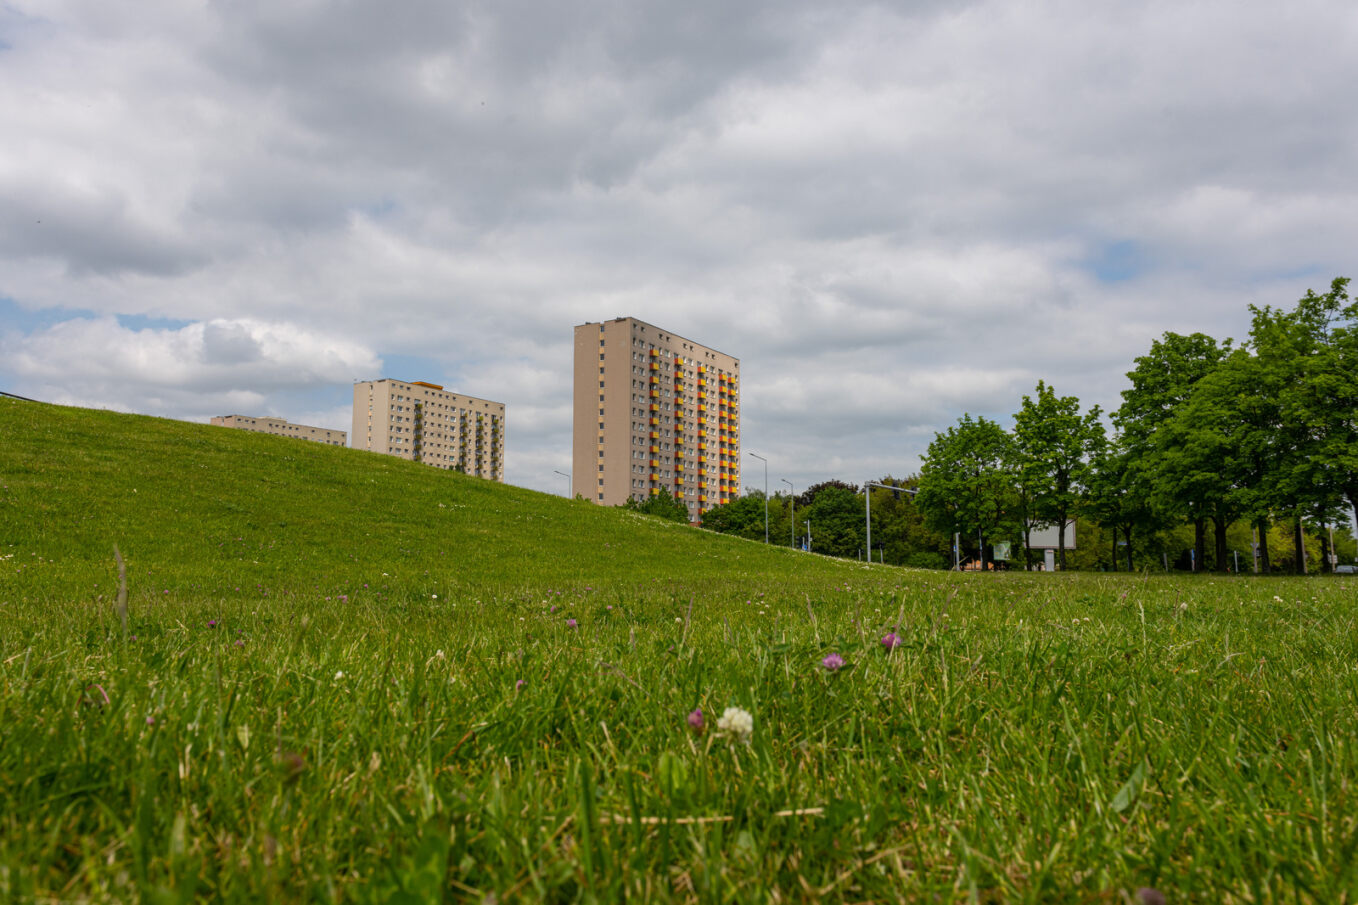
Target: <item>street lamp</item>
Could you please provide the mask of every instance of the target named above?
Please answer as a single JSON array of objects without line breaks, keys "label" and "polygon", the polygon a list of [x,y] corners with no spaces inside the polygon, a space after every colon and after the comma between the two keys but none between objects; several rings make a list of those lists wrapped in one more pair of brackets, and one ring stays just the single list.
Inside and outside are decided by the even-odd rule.
[{"label": "street lamp", "polygon": [[864,484],[865,501],[866,545],[868,555],[867,560],[871,562],[870,552],[871,546],[871,491],[873,487],[891,490],[897,495],[901,492],[907,493],[914,497],[919,491],[903,487],[867,480]]},{"label": "street lamp", "polygon": [[569,500],[570,496],[570,475],[571,474],[557,470],[553,470],[555,474],[560,475],[566,478],[566,485],[567,489],[566,496]]},{"label": "street lamp", "polygon": [[764,500],[765,524],[765,543],[769,543],[768,520],[768,478],[767,459],[750,451],[750,455],[764,462],[765,481],[764,484],[765,495]]},{"label": "street lamp", "polygon": [[786,479],[779,479],[789,486],[790,494],[790,502],[791,510],[790,514],[791,544],[795,549],[795,489],[792,483]]}]

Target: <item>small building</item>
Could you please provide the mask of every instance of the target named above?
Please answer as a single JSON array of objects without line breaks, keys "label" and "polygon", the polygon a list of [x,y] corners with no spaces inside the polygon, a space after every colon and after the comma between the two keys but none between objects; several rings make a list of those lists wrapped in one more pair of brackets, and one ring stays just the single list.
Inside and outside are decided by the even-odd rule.
[{"label": "small building", "polygon": [[347,435],[344,431],[291,423],[281,418],[250,416],[233,414],[213,417],[209,421],[213,425],[265,433],[274,435],[291,437],[340,446],[347,446]]}]

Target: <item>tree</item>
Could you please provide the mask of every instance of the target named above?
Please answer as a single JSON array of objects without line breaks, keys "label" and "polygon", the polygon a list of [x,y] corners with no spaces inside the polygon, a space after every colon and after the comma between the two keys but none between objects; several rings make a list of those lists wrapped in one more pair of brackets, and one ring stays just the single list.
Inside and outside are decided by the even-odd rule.
[{"label": "tree", "polygon": [[1277,408],[1275,440],[1271,454],[1266,496],[1276,510],[1289,513],[1293,522],[1293,560],[1302,571],[1306,560],[1301,554],[1301,519],[1308,515],[1324,523],[1339,518],[1340,501],[1345,499],[1352,510],[1358,513],[1358,303],[1349,302],[1346,278],[1335,278],[1328,293],[1320,296],[1309,290],[1291,312],[1255,307],[1250,338],[1265,372],[1270,376]]},{"label": "tree", "polygon": [[853,494],[859,494],[859,486],[836,479],[832,479],[809,486],[804,492],[796,496],[795,501],[797,509],[810,509],[819,494],[827,489],[834,488],[846,490]]},{"label": "tree", "polygon": [[960,533],[968,541],[979,533],[982,537],[979,554],[982,566],[986,564],[984,536],[1014,535],[1019,530],[1016,516],[1017,498],[1014,487],[1012,440],[998,424],[983,417],[974,420],[966,413],[958,424],[937,435],[930,446],[920,473],[920,491],[915,499],[929,527],[947,534]]},{"label": "tree", "polygon": [[628,510],[656,516],[664,519],[681,522],[685,524],[689,524],[689,515],[686,507],[681,500],[671,495],[666,489],[662,488],[659,493],[644,501],[639,501],[634,498],[629,498],[621,507]]},{"label": "tree", "polygon": [[1160,522],[1150,502],[1151,490],[1131,454],[1122,446],[1120,437],[1095,453],[1091,458],[1087,483],[1086,509],[1089,515],[1111,529],[1113,544],[1111,562],[1113,570],[1117,569],[1117,536],[1121,530],[1126,550],[1126,566],[1128,571],[1134,571],[1135,535],[1153,532]]},{"label": "tree", "polygon": [[762,491],[753,491],[744,496],[738,497],[725,504],[715,506],[703,514],[702,527],[719,533],[731,534],[749,539],[764,539],[764,497]]},{"label": "tree", "polygon": [[1192,480],[1185,480],[1181,470],[1190,464],[1177,455],[1165,429],[1167,424],[1189,399],[1195,385],[1212,370],[1230,349],[1230,339],[1223,344],[1202,333],[1183,335],[1168,332],[1153,343],[1149,354],[1136,358],[1134,369],[1126,374],[1133,385],[1122,393],[1123,403],[1112,418],[1122,435],[1124,445],[1153,495],[1153,503],[1166,514],[1188,519],[1194,526],[1195,565],[1202,565],[1205,553],[1205,523],[1210,508],[1197,494],[1200,489]]},{"label": "tree", "polygon": [[[1089,475],[1088,462],[1105,443],[1098,405],[1081,416],[1079,401],[1075,396],[1058,397],[1053,389],[1039,380],[1035,398],[1024,395],[1020,411],[1014,415],[1014,450],[1018,480],[1031,515],[1038,523],[1057,526],[1059,564],[1065,570],[1065,547],[1066,525],[1079,508]],[[1029,524],[1023,524],[1025,555],[1029,560]]]},{"label": "tree", "polygon": [[864,544],[864,507],[862,498],[848,485],[835,481],[820,486],[810,505],[805,508],[798,507],[798,518],[811,523],[814,550],[828,555],[854,557]]}]

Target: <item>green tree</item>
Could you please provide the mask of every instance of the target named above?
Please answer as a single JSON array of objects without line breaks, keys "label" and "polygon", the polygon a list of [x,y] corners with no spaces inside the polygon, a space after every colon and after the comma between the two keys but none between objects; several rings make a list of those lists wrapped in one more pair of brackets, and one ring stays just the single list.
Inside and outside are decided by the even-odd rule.
[{"label": "green tree", "polygon": [[1263,496],[1276,511],[1287,514],[1293,522],[1293,561],[1299,570],[1305,568],[1306,557],[1301,555],[1300,521],[1309,516],[1324,524],[1339,520],[1341,500],[1358,513],[1358,304],[1348,299],[1346,278],[1336,278],[1327,293],[1319,295],[1309,290],[1291,312],[1254,307],[1251,340],[1269,384],[1270,399],[1276,404],[1276,429]]},{"label": "green tree", "polygon": [[689,523],[689,514],[683,501],[671,495],[666,489],[662,488],[657,494],[644,501],[639,501],[634,498],[629,498],[621,508],[687,524]]},{"label": "green tree", "polygon": [[983,568],[987,562],[985,538],[999,539],[1016,536],[1019,531],[1013,462],[1012,439],[998,424],[983,417],[972,419],[968,413],[957,424],[938,434],[930,445],[919,478],[920,491],[915,500],[930,528],[949,535],[959,532],[965,543],[980,534],[978,554]]},{"label": "green tree", "polygon": [[702,527],[719,533],[731,534],[749,539],[764,540],[764,497],[762,491],[753,491],[745,495],[734,498],[730,502],[715,506],[703,514]]},{"label": "green tree", "polygon": [[[1100,451],[1105,442],[1098,405],[1081,416],[1079,400],[1074,396],[1057,397],[1055,390],[1039,380],[1035,398],[1024,395],[1019,413],[1014,414],[1013,446],[1018,484],[1027,503],[1025,514],[1038,523],[1057,526],[1059,566],[1066,569],[1065,550],[1066,524],[1079,510],[1089,476],[1088,460]],[[1025,556],[1031,565],[1029,525],[1026,521],[1023,527]]]},{"label": "green tree", "polygon": [[1201,333],[1183,335],[1167,332],[1161,339],[1154,341],[1148,354],[1137,358],[1133,370],[1127,374],[1132,386],[1122,393],[1123,403],[1112,417],[1122,436],[1123,443],[1146,487],[1152,489],[1152,502],[1164,515],[1187,519],[1194,525],[1195,564],[1200,567],[1205,557],[1205,523],[1211,507],[1198,494],[1200,487],[1180,472],[1193,463],[1178,455],[1165,430],[1167,424],[1188,400],[1196,384],[1214,369],[1230,348],[1230,341],[1220,345],[1214,338]]},{"label": "green tree", "polygon": [[1118,567],[1117,546],[1120,531],[1125,550],[1127,571],[1135,571],[1134,551],[1141,536],[1155,531],[1160,526],[1160,519],[1150,502],[1151,490],[1134,458],[1117,437],[1091,458],[1086,491],[1086,512],[1108,528],[1111,534],[1112,553],[1110,563],[1115,572]]},{"label": "green tree", "polygon": [[853,557],[863,548],[865,528],[863,498],[848,486],[837,481],[820,487],[809,507],[798,509],[798,518],[810,522],[814,551],[834,556]]}]

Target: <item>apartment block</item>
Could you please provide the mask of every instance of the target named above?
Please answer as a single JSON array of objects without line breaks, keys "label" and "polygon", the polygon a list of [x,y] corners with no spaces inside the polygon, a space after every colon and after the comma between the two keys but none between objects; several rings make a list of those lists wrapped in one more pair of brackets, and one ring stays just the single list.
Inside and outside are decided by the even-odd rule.
[{"label": "apartment block", "polygon": [[630,498],[642,501],[666,489],[685,504],[694,523],[712,506],[729,502],[740,490],[739,395],[739,359],[633,318],[619,318],[604,322],[574,327],[573,445],[572,493],[603,505],[620,505]]},{"label": "apartment block", "polygon": [[209,422],[213,425],[254,431],[277,435],[294,437],[332,445],[345,446],[347,442],[346,433],[343,431],[290,423],[283,419],[277,418],[249,416],[235,414],[212,417]]},{"label": "apartment block", "polygon": [[405,381],[389,379],[355,382],[352,427],[353,442],[355,447],[503,482],[506,411],[504,403],[448,392],[443,386],[423,381]]}]

